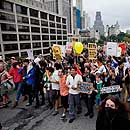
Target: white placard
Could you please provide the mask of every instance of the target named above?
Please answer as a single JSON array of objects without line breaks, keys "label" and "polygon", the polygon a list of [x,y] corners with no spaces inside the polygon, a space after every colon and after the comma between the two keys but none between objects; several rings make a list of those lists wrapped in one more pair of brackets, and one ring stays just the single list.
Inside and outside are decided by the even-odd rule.
[{"label": "white placard", "polygon": [[33,52],[31,50],[27,50],[28,58],[32,60],[34,60]]},{"label": "white placard", "polygon": [[107,57],[108,55],[112,56],[116,56],[117,58],[118,48],[118,44],[114,42],[108,42],[107,44],[107,48],[106,53],[107,51]]},{"label": "white placard", "polygon": [[104,87],[101,89],[101,94],[110,93],[120,92],[119,91],[120,86],[118,85],[112,85],[114,86]]}]

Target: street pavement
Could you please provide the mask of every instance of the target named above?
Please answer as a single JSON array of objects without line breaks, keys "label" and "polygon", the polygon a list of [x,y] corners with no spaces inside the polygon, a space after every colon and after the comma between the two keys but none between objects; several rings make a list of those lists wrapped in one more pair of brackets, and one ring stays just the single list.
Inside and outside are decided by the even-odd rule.
[{"label": "street pavement", "polygon": [[68,122],[69,118],[67,113],[67,119],[63,121],[60,118],[62,114],[62,108],[59,109],[59,114],[55,116],[52,115],[53,111],[53,110],[48,109],[48,108],[46,105],[42,106],[38,109],[35,109],[34,106],[29,107],[25,107],[25,103],[21,103],[18,107],[12,110],[10,104],[10,107],[6,109],[1,109],[0,112],[0,123],[1,121],[3,126],[8,128],[8,130],[95,130],[95,125],[97,112],[95,112],[95,114],[94,118],[90,119],[89,117],[84,117],[85,112],[87,111],[85,106],[83,102],[82,101],[83,111],[79,116],[78,114],[76,120],[72,123],[71,124]]}]

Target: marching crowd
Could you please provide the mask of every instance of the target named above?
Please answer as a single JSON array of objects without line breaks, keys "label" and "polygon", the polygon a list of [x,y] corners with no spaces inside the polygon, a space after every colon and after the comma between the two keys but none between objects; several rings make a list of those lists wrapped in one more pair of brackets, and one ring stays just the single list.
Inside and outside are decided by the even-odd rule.
[{"label": "marching crowd", "polygon": [[[29,102],[25,105],[30,107],[34,101],[35,103],[35,109],[42,105],[47,104],[50,109],[54,108],[53,116],[55,116],[59,113],[58,108],[63,105],[63,114],[61,115],[61,119],[66,119],[66,112],[69,111],[69,123],[71,123],[76,119],[76,115],[82,113],[82,104],[81,100],[85,101],[86,107],[86,113],[84,113],[84,116],[89,116],[89,118],[93,118],[94,114],[94,106],[99,112],[96,124],[96,130],[117,130],[117,125],[119,130],[125,129],[126,130],[130,129],[129,114],[129,110],[125,104],[130,101],[130,57],[124,54],[119,58],[112,56],[105,56],[101,50],[98,55],[96,60],[88,60],[85,55],[81,55],[75,58],[74,56],[68,56],[64,58],[60,61],[45,59],[38,57],[35,59],[33,61],[27,58],[22,61],[15,60],[15,57],[11,57],[11,67],[7,70],[6,68],[7,64],[1,57],[0,62],[0,93],[1,103],[0,108],[3,109],[7,107],[10,100],[10,95],[8,94],[9,88],[12,84],[12,79],[15,86],[16,93],[16,97],[12,107],[13,108],[18,107],[20,98],[23,97],[24,102],[26,100]],[[114,86],[112,85],[120,85],[119,90],[115,92],[102,94],[100,90],[104,87]],[[85,82],[93,84],[88,89],[90,91],[83,93],[80,92],[80,83]],[[122,126],[121,123],[125,123]]]}]

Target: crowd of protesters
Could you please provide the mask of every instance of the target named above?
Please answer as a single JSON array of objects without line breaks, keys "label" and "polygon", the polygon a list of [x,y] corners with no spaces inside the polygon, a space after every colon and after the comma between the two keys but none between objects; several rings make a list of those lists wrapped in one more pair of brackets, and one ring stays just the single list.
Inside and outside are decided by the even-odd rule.
[{"label": "crowd of protesters", "polygon": [[[97,120],[97,130],[101,128],[103,121],[105,125],[102,128],[104,130],[113,130],[113,128],[106,127],[111,125],[108,124],[107,117],[104,116],[105,107],[114,110],[117,108],[125,111],[123,116],[127,121],[129,112],[123,104],[130,101],[130,56],[123,54],[119,58],[112,56],[106,56],[103,51],[99,51],[98,55],[96,60],[89,60],[84,53],[77,57],[71,55],[67,56],[60,61],[49,59],[45,59],[38,57],[31,61],[28,57],[22,61],[16,61],[15,57],[11,57],[11,66],[7,72],[6,68],[7,64],[1,57],[0,62],[0,84],[1,104],[0,108],[4,108],[8,107],[9,99],[10,98],[8,92],[10,87],[7,87],[12,85],[11,81],[13,78],[13,82],[15,86],[16,93],[16,97],[12,107],[14,108],[18,106],[20,98],[23,97],[23,101],[28,100],[26,106],[31,106],[35,101],[35,109],[42,105],[47,104],[50,109],[54,108],[53,116],[55,116],[59,113],[58,110],[59,107],[63,106],[63,114],[61,115],[61,119],[66,119],[66,112],[69,111],[69,123],[71,123],[76,119],[76,115],[82,113],[82,105],[81,98],[85,102],[86,106],[86,111],[83,116],[89,116],[89,118],[93,118],[94,114],[94,109],[95,105],[98,111],[100,111]],[[108,87],[113,85],[119,85],[120,87],[118,92],[106,94],[101,94],[102,87]],[[82,82],[92,83],[93,85],[87,93],[80,93],[80,83]],[[117,123],[123,120],[117,120],[114,118]],[[114,109],[112,109],[111,104],[114,105]],[[114,119],[112,117],[109,123]],[[120,103],[120,99],[123,102],[123,103]]]}]

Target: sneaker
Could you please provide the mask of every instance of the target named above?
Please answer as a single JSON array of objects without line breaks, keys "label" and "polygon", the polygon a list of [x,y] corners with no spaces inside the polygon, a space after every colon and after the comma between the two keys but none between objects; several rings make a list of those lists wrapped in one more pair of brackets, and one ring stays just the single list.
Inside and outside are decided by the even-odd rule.
[{"label": "sneaker", "polygon": [[31,106],[33,104],[27,103],[26,106]]},{"label": "sneaker", "polygon": [[86,112],[84,116],[87,116],[85,117],[89,116],[89,112],[87,112],[87,114]]},{"label": "sneaker", "polygon": [[63,113],[60,119],[65,119],[66,117],[67,116]]},{"label": "sneaker", "polygon": [[72,118],[74,119],[70,119],[69,122],[70,123],[71,123],[76,119]]},{"label": "sneaker", "polygon": [[55,116],[60,113],[57,111],[53,111],[55,112],[51,115]]}]

